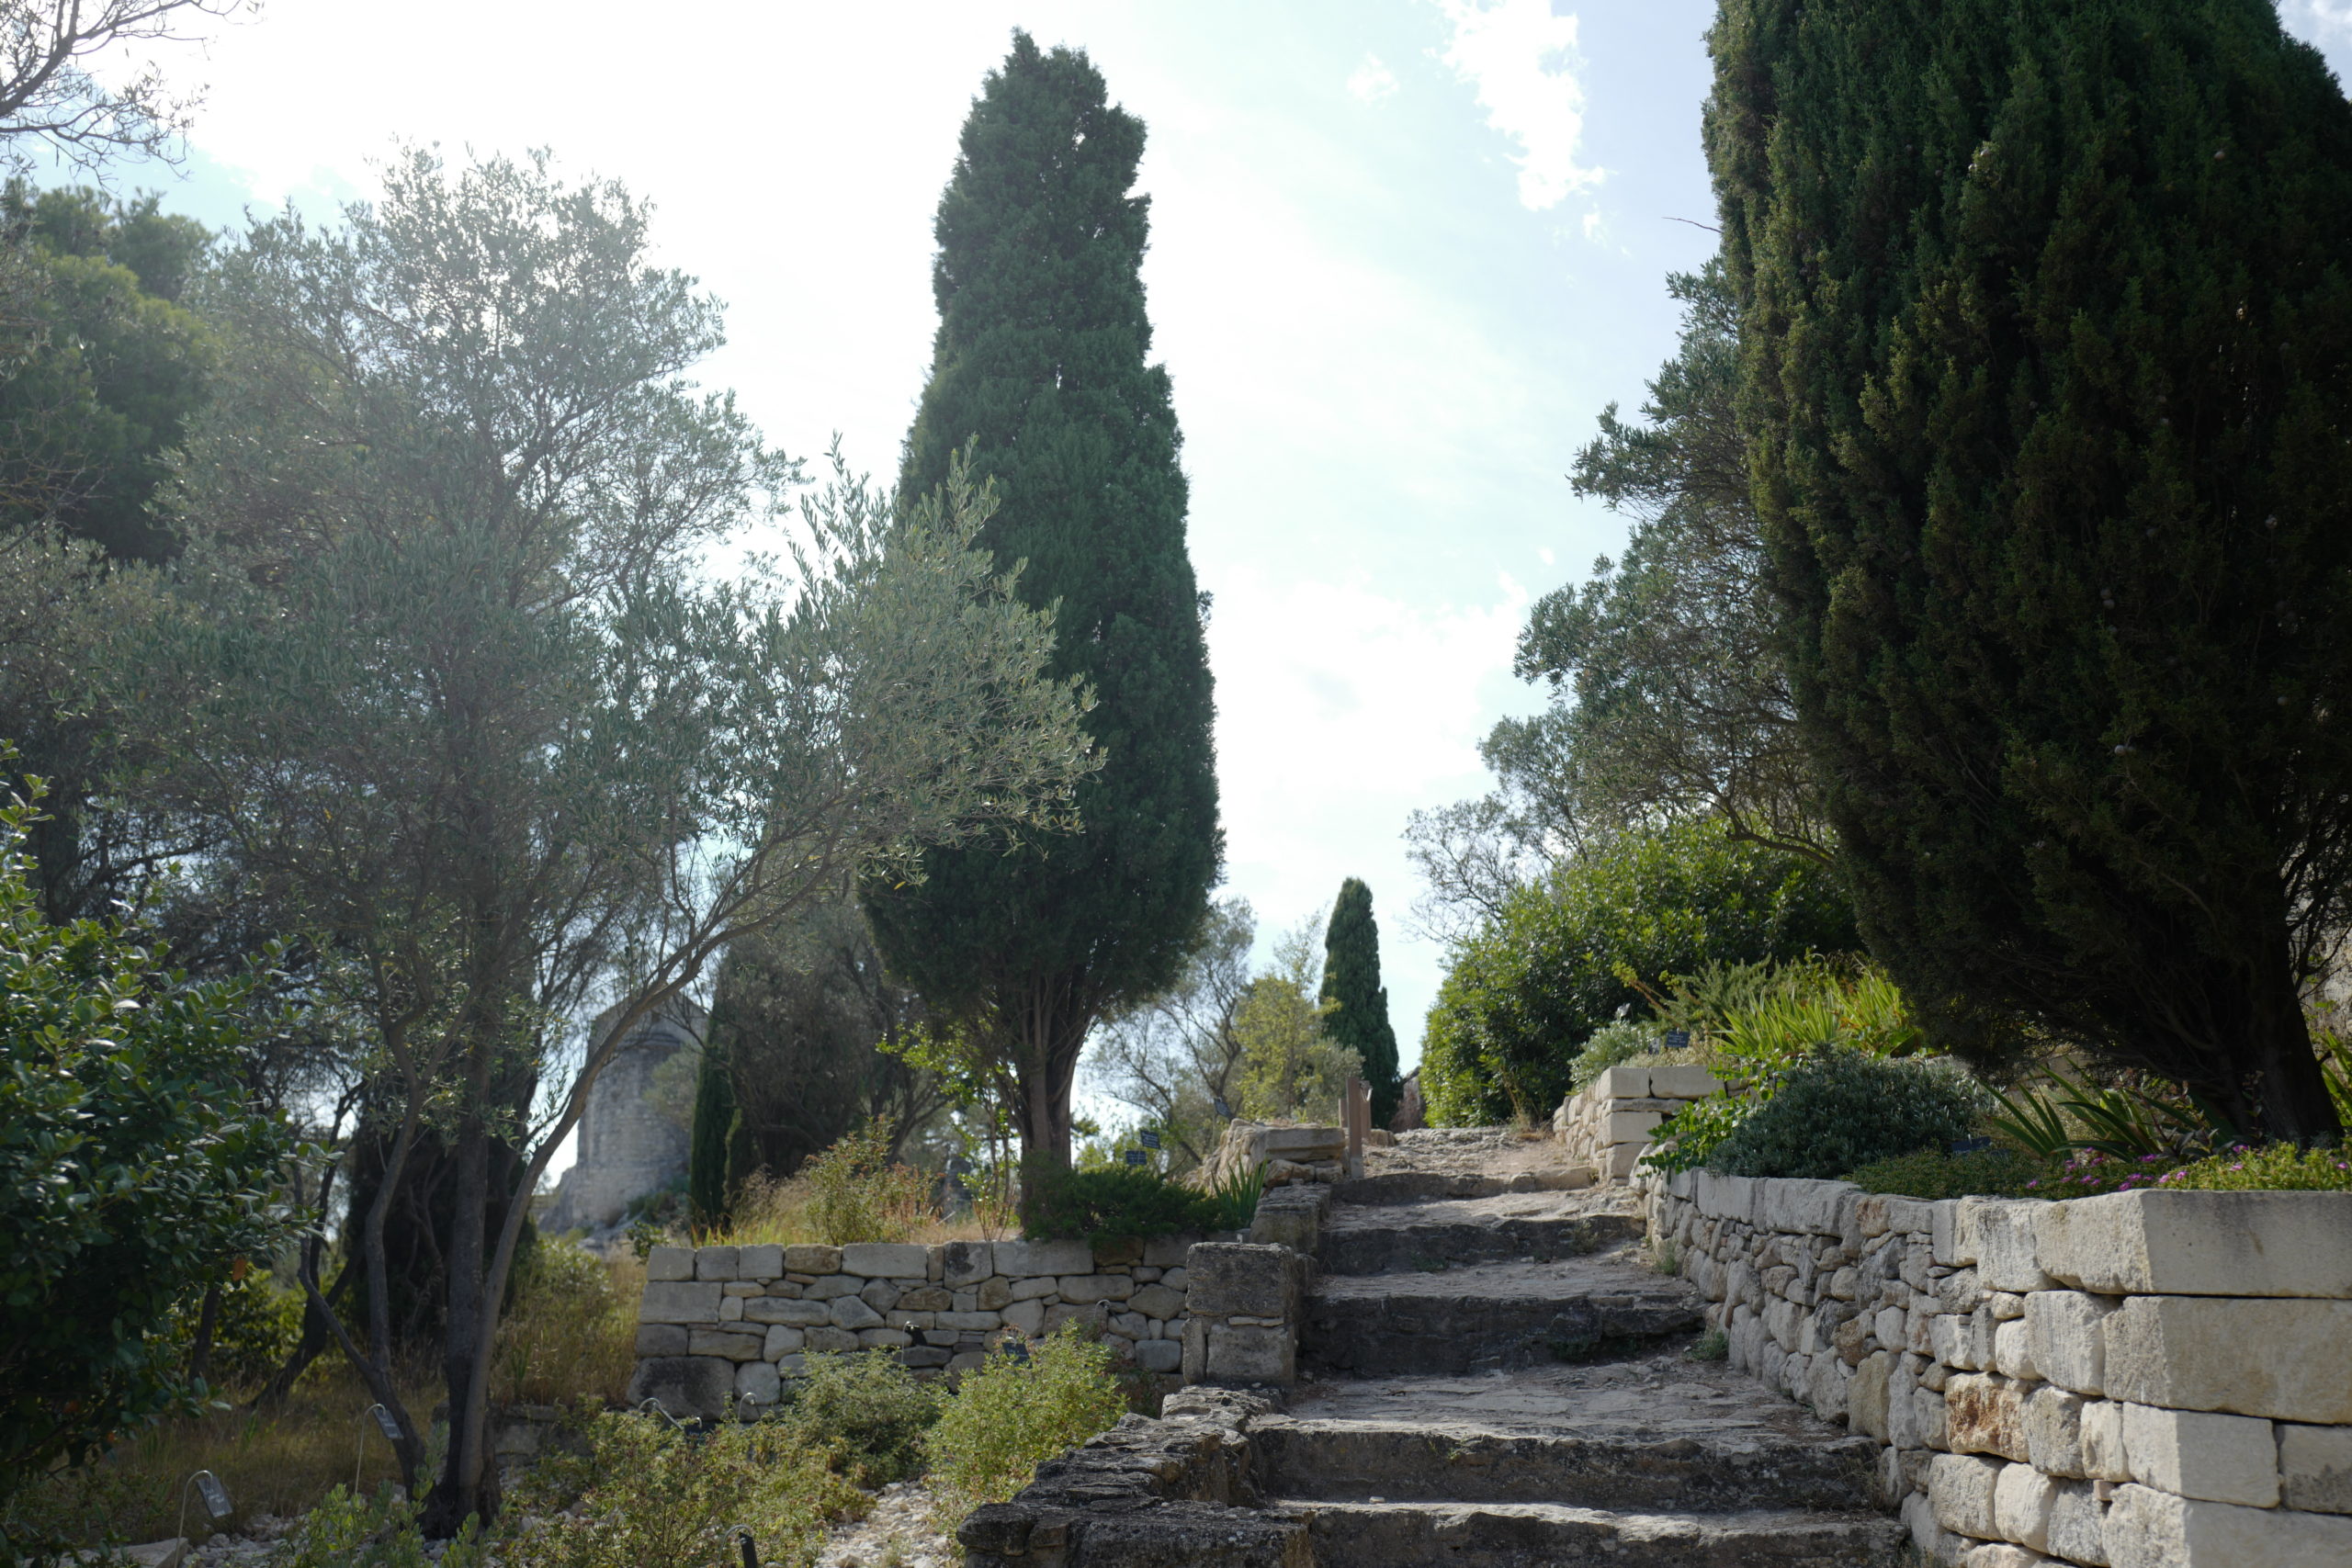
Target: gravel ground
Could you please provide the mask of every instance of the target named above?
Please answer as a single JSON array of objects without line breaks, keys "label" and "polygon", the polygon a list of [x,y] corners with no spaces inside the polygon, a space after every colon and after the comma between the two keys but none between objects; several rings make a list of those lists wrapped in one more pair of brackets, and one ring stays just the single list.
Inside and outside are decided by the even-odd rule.
[{"label": "gravel ground", "polygon": [[958,1568],[963,1554],[951,1538],[933,1529],[930,1517],[932,1495],[921,1481],[892,1483],[877,1493],[875,1505],[865,1519],[834,1528],[820,1557],[820,1568]]}]

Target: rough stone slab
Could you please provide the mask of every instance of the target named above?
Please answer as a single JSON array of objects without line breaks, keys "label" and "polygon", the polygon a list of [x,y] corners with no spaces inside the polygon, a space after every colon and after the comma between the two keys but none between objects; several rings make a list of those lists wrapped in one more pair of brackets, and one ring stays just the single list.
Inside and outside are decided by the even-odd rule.
[{"label": "rough stone slab", "polygon": [[1603,1069],[1586,1089],[1585,1095],[1596,1100],[1648,1099],[1651,1093],[1651,1069],[1640,1066],[1619,1066]]},{"label": "rough stone slab", "polygon": [[647,1278],[649,1281],[670,1282],[694,1280],[695,1248],[673,1246],[657,1246],[650,1251],[647,1260]]},{"label": "rough stone slab", "polygon": [[2082,1412],[2081,1433],[2084,1474],[2090,1479],[2120,1483],[2131,1480],[2128,1458],[2123,1442],[2121,1404],[2112,1401],[2102,1401],[2086,1404]]},{"label": "rough stone slab", "polygon": [[1214,1316],[1238,1315],[1295,1320],[1302,1289],[1296,1254],[1286,1247],[1250,1244],[1202,1244],[1192,1249],[1187,1267],[1189,1312]]},{"label": "rough stone slab", "polygon": [[2088,1482],[2072,1481],[2056,1485],[2050,1508],[2046,1551],[2065,1562],[2104,1568],[2108,1562],[2104,1542],[2105,1505],[2098,1500],[2096,1488]]},{"label": "rough stone slab", "polygon": [[1945,1391],[1948,1440],[1954,1452],[1995,1454],[2021,1462],[2028,1458],[2022,1395],[2017,1385],[1996,1376],[1973,1373],[1951,1377]]},{"label": "rough stone slab", "polygon": [[2056,1493],[2056,1482],[2027,1464],[2011,1464],[2003,1470],[1996,1481],[1994,1506],[1996,1533],[2001,1538],[2040,1553],[2047,1545],[2051,1514]]},{"label": "rough stone slab", "polygon": [[1084,1240],[1033,1241],[997,1241],[993,1246],[995,1271],[1011,1279],[1090,1273],[1093,1267],[1091,1247]]},{"label": "rough stone slab", "polygon": [[695,1278],[699,1280],[729,1281],[738,1279],[738,1248],[730,1246],[709,1246],[695,1248]]},{"label": "rough stone slab", "polygon": [[1162,1338],[1139,1342],[1135,1348],[1136,1364],[1143,1371],[1157,1373],[1174,1373],[1182,1368],[1182,1346],[1180,1340]]},{"label": "rough stone slab", "polygon": [[2287,1507],[2352,1516],[2352,1427],[2281,1424],[2277,1427],[2282,1502]]},{"label": "rough stone slab", "polygon": [[1186,1310],[1186,1293],[1155,1283],[1142,1287],[1127,1299],[1130,1309],[1152,1319],[1163,1321],[1178,1315]]},{"label": "rough stone slab", "polygon": [[2352,1302],[2283,1298],[2241,1298],[2154,1295],[2129,1297],[2104,1323],[2106,1392],[2110,1397],[2173,1409],[2220,1411],[2323,1425],[2352,1424]]},{"label": "rough stone slab", "polygon": [[1860,1189],[1843,1181],[1792,1179],[1758,1179],[1754,1190],[1752,1224],[1764,1230],[1834,1236],[1841,1234],[1840,1203],[1860,1196]]},{"label": "rough stone slab", "polygon": [[688,1330],[682,1325],[641,1325],[637,1331],[636,1352],[639,1357],[682,1356],[687,1354]]},{"label": "rough stone slab", "polygon": [[1199,1238],[1194,1235],[1169,1235],[1148,1238],[1144,1246],[1144,1262],[1147,1266],[1165,1269],[1184,1267],[1186,1253]]},{"label": "rough stone slab", "polygon": [[2329,1515],[2249,1507],[2213,1501],[2187,1499],[2135,1483],[2117,1488],[2105,1524],[2105,1544],[2112,1568],[2342,1568],[2352,1560],[2352,1519]]},{"label": "rough stone slab", "polygon": [[860,1243],[842,1247],[841,1272],[869,1279],[880,1278],[922,1280],[927,1279],[929,1264],[928,1248],[915,1244]]},{"label": "rough stone slab", "polygon": [[986,1241],[959,1241],[944,1244],[942,1247],[942,1283],[952,1289],[977,1285],[1000,1270],[996,1268],[993,1245]]},{"label": "rough stone slab", "polygon": [[833,1298],[830,1305],[829,1319],[833,1325],[841,1329],[856,1330],[882,1325],[884,1320],[882,1314],[859,1296],[847,1295]]},{"label": "rough stone slab", "polygon": [[1688,1100],[1705,1099],[1716,1093],[1722,1089],[1722,1082],[1703,1067],[1694,1064],[1667,1064],[1653,1066],[1647,1069],[1648,1091],[1652,1098]]},{"label": "rough stone slab", "polygon": [[695,1324],[715,1324],[719,1321],[720,1286],[717,1281],[662,1281],[647,1283],[639,1302],[639,1323]]},{"label": "rough stone slab", "polygon": [[1207,1324],[1203,1381],[1222,1383],[1289,1385],[1296,1381],[1296,1334],[1291,1326],[1237,1325],[1212,1320]]},{"label": "rough stone slab", "polygon": [[2000,1474],[2007,1466],[1997,1460],[1961,1454],[1939,1454],[1929,1462],[1928,1496],[1937,1523],[1944,1529],[1982,1540],[1996,1538],[1999,1533],[1996,1519],[1996,1491]]},{"label": "rough stone slab", "polygon": [[2036,1219],[2037,1254],[2045,1271],[2080,1289],[2112,1293],[2352,1299],[2352,1193],[2172,1190],[2150,1190],[2074,1200],[2048,1206]]},{"label": "rough stone slab", "polygon": [[842,1248],[816,1244],[803,1244],[786,1247],[786,1265],[788,1272],[814,1276],[834,1275],[842,1271]]},{"label": "rough stone slab", "polygon": [[738,1280],[744,1280],[771,1281],[781,1278],[786,1271],[781,1245],[748,1245],[738,1249]]},{"label": "rough stone slab", "polygon": [[801,1353],[806,1348],[807,1335],[801,1327],[779,1325],[769,1327],[762,1350],[763,1359],[772,1361],[781,1361],[785,1357]]},{"label": "rough stone slab", "polygon": [[750,1405],[751,1409],[739,1409],[738,1414],[747,1420],[757,1412],[772,1409],[780,1403],[781,1388],[778,1368],[767,1359],[743,1362],[735,1369],[734,1395],[740,1405]]},{"label": "rough stone slab", "polygon": [[2024,1292],[2046,1289],[2055,1282],[2039,1265],[2036,1253],[2037,1213],[2052,1206],[2044,1201],[1967,1197],[1957,1200],[1956,1224],[1960,1248],[1973,1258],[1985,1290]]},{"label": "rough stone slab", "polygon": [[1973,1266],[1977,1261],[1973,1252],[1963,1249],[1958,1220],[1958,1205],[1962,1200],[1950,1199],[1933,1201],[1930,1206],[1928,1237],[1930,1242],[1932,1261],[1936,1265],[1954,1268]]},{"label": "rough stone slab", "polygon": [[744,1303],[743,1321],[770,1325],[781,1325],[806,1327],[830,1323],[832,1319],[827,1303],[817,1301],[769,1298],[760,1298]]},{"label": "rough stone slab", "polygon": [[2104,1393],[2104,1321],[2115,1309],[2115,1302],[2073,1291],[2041,1291],[2025,1297],[2025,1318],[2030,1359],[2043,1379],[2078,1393],[2095,1395]]},{"label": "rough stone slab", "polygon": [[2133,1480],[2181,1496],[2264,1507],[2276,1506],[2280,1499],[2278,1445],[2268,1420],[2213,1413],[2177,1411],[2128,1403],[2122,1406],[2124,1446]]},{"label": "rough stone slab", "polygon": [[715,1357],[736,1362],[756,1359],[762,1356],[764,1337],[763,1333],[756,1331],[747,1332],[730,1328],[707,1328],[696,1327],[689,1332],[688,1355],[695,1358]]},{"label": "rough stone slab", "polygon": [[2082,1396],[2045,1383],[2026,1393],[2023,1408],[2023,1425],[2029,1462],[2037,1470],[2054,1476],[2076,1478],[2086,1476],[2081,1428],[2085,1402]]},{"label": "rough stone slab", "polygon": [[1696,1201],[1701,1213],[1709,1219],[1737,1221],[1744,1224],[1752,1223],[1755,1179],[1717,1175],[1709,1171],[1697,1172],[1698,1181]]},{"label": "rough stone slab", "polygon": [[723,1415],[734,1383],[734,1363],[723,1359],[697,1357],[662,1357],[639,1361],[626,1396],[632,1407],[650,1399],[674,1417],[682,1420],[716,1419]]}]

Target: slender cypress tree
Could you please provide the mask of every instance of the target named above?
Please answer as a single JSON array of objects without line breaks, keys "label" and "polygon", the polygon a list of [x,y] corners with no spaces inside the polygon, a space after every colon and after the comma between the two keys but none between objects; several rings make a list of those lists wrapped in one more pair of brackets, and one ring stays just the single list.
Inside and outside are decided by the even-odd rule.
[{"label": "slender cypress tree", "polygon": [[720,1052],[707,1046],[701,1054],[689,1132],[687,1186],[691,1217],[696,1225],[714,1225],[725,1221],[731,1195],[730,1145],[739,1116],[731,1075]]},{"label": "slender cypress tree", "polygon": [[1371,1092],[1374,1124],[1385,1126],[1394,1115],[1401,1092],[1397,1046],[1381,976],[1378,931],[1370,889],[1363,880],[1350,876],[1343,883],[1328,924],[1320,1000],[1338,1004],[1326,1021],[1326,1031],[1336,1042],[1359,1053]]},{"label": "slender cypress tree", "polygon": [[932,374],[906,445],[900,493],[923,494],[945,479],[951,455],[969,442],[1002,502],[980,540],[1003,566],[1024,562],[1019,592],[1033,605],[1057,604],[1056,674],[1082,677],[1097,699],[1087,727],[1108,761],[1077,793],[1078,830],[1036,838],[1012,854],[994,846],[931,853],[921,884],[865,890],[875,933],[890,968],[1012,1066],[1017,1085],[1015,1121],[1026,1155],[1068,1163],[1072,1077],[1088,1032],[1105,1010],[1170,984],[1204,919],[1222,857],[1202,607],[1185,547],[1186,491],[1167,372],[1147,361],[1151,339],[1139,271],[1148,238],[1148,198],[1130,195],[1145,138],[1141,121],[1108,103],[1102,77],[1082,52],[1041,49],[1016,31],[1011,53],[975,101],[937,216],[934,290],[940,315]]},{"label": "slender cypress tree", "polygon": [[1742,415],[1794,695],[1870,943],[1949,1037],[1984,1047],[2036,1029],[2185,1081],[2272,1135],[2309,1138],[2338,1129],[2300,1007],[2352,889],[2352,109],[2314,51],[2284,36],[2269,0],[1725,0],[1712,40],[1718,73],[1706,130],[1744,329]]}]

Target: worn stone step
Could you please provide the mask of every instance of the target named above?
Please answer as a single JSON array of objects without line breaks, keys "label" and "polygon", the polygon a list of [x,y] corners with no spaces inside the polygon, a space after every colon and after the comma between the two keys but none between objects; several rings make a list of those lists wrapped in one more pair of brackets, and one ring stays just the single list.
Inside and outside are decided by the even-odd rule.
[{"label": "worn stone step", "polygon": [[1365,1214],[1337,1208],[1317,1243],[1317,1266],[1328,1275],[1360,1275],[1426,1272],[1484,1262],[1529,1258],[1544,1261],[1584,1255],[1640,1237],[1645,1223],[1637,1215],[1605,1213],[1543,1215],[1464,1213],[1470,1203],[1437,1203],[1374,1210],[1379,1223],[1365,1223]]},{"label": "worn stone step", "polygon": [[1774,1511],[1720,1514],[1625,1512],[1555,1505],[1462,1502],[1329,1502],[1298,1498],[1279,1504],[1280,1511],[1304,1518],[1317,1564],[1338,1568],[1415,1568],[1442,1563],[1448,1568],[1899,1568],[1908,1554],[1908,1534],[1892,1518],[1849,1514]]},{"label": "worn stone step", "polygon": [[1332,1186],[1332,1201],[1345,1205],[1388,1205],[1436,1200],[1474,1200],[1506,1194],[1578,1190],[1594,1186],[1597,1173],[1589,1166],[1577,1166],[1498,1175],[1480,1173],[1412,1169],[1377,1173],[1342,1180]]},{"label": "worn stone step", "polygon": [[1250,1432],[1253,1481],[1269,1493],[1300,1499],[1546,1503],[1600,1509],[1730,1512],[1767,1509],[1823,1511],[1870,1510],[1876,1442],[1861,1435],[1820,1441],[1760,1431],[1704,1437],[1497,1431],[1464,1423],[1336,1421],[1272,1417],[1254,1424]]},{"label": "worn stone step", "polygon": [[1453,1375],[1631,1353],[1664,1337],[1697,1331],[1702,1324],[1700,1298],[1688,1284],[1609,1259],[1472,1267],[1432,1275],[1333,1277],[1321,1280],[1304,1311],[1298,1358],[1307,1371],[1328,1375]]}]

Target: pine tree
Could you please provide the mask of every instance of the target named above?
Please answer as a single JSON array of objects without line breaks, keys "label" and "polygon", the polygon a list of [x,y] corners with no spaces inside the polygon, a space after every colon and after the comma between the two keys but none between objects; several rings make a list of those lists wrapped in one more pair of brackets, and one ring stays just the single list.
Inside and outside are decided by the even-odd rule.
[{"label": "pine tree", "polygon": [[1148,361],[1151,334],[1139,273],[1148,236],[1148,198],[1129,194],[1145,140],[1142,122],[1107,102],[1104,80],[1082,52],[1044,50],[1017,31],[1009,58],[988,79],[962,131],[960,155],[937,212],[934,291],[941,316],[931,378],[906,445],[901,496],[922,494],[944,480],[952,454],[971,442],[976,471],[993,477],[1002,503],[980,539],[1002,566],[1025,562],[1018,592],[1032,605],[1057,604],[1056,674],[1082,677],[1097,699],[1087,726],[1107,761],[1077,793],[1078,830],[1035,838],[1013,854],[993,845],[929,854],[922,883],[865,890],[876,938],[891,968],[1013,1068],[1016,1125],[1027,1155],[1068,1162],[1071,1083],[1083,1041],[1103,1012],[1170,984],[1203,922],[1222,855],[1201,601],[1185,548],[1186,491],[1167,372]]},{"label": "pine tree", "polygon": [[1745,341],[1741,410],[1794,698],[1870,942],[1939,1031],[1983,1050],[2040,1032],[2181,1080],[2273,1135],[2311,1138],[2337,1130],[2300,1002],[2346,915],[2352,879],[2352,109],[2315,51],[2284,36],[2267,0],[1726,0],[1712,39],[1718,71],[1707,133]]},{"label": "pine tree", "polygon": [[1381,981],[1379,938],[1370,889],[1363,881],[1351,876],[1343,882],[1328,924],[1320,1000],[1337,1005],[1325,1022],[1326,1032],[1338,1043],[1359,1053],[1372,1094],[1373,1124],[1384,1127],[1394,1115],[1402,1089],[1396,1037],[1389,1016],[1387,996]]}]

